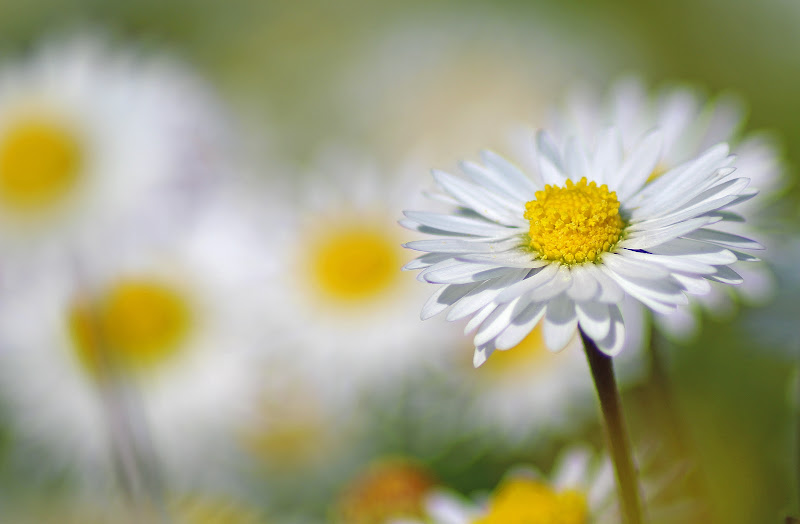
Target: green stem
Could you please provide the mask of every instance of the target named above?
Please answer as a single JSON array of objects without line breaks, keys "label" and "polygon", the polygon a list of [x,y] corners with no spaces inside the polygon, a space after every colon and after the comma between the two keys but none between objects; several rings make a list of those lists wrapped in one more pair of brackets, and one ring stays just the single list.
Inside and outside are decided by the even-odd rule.
[{"label": "green stem", "polygon": [[639,491],[636,471],[626,430],[611,357],[601,352],[593,340],[580,330],[581,336],[602,411],[609,442],[610,453],[614,465],[624,519],[625,524],[643,524],[642,507]]}]

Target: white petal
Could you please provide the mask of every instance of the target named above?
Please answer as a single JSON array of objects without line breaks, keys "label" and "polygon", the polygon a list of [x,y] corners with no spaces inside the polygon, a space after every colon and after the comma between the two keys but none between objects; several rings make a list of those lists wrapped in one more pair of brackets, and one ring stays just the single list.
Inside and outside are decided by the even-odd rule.
[{"label": "white petal", "polygon": [[546,306],[546,302],[529,304],[509,325],[496,339],[495,342],[497,349],[506,350],[513,348],[519,344],[533,329],[545,314]]},{"label": "white petal", "polygon": [[549,264],[534,272],[530,273],[528,277],[521,281],[510,286],[499,295],[496,300],[499,303],[503,303],[508,302],[522,295],[547,283],[555,276],[558,271],[559,266],[555,264]]},{"label": "white petal", "polygon": [[404,211],[404,215],[412,221],[424,226],[446,232],[457,233],[469,235],[493,237],[500,236],[511,233],[507,227],[491,222],[479,219],[448,214],[414,211]]},{"label": "white petal", "polygon": [[715,265],[723,265],[730,264],[736,261],[736,255],[732,252],[724,247],[709,243],[687,239],[679,238],[648,249],[651,253],[665,255],[687,258],[706,264]]},{"label": "white petal", "polygon": [[567,290],[568,296],[572,299],[579,302],[588,300],[595,296],[598,291],[598,285],[597,280],[593,278],[592,274],[584,269],[582,265],[576,265],[571,268],[572,283],[571,287]]},{"label": "white petal", "polygon": [[623,164],[616,178],[609,180],[609,190],[616,191],[619,200],[624,201],[640,190],[657,165],[661,158],[662,134],[658,131],[653,131],[644,136],[640,143]]},{"label": "white petal", "polygon": [[669,272],[661,266],[643,261],[638,260],[618,254],[612,253],[605,253],[602,257],[602,264],[614,271],[622,275],[634,278],[648,280],[665,278],[669,276]]},{"label": "white petal", "polygon": [[454,304],[480,284],[457,284],[455,285],[443,285],[432,295],[424,305],[421,312],[420,317],[423,320],[430,318],[443,311],[448,307]]},{"label": "white petal", "polygon": [[447,320],[452,321],[464,318],[474,313],[483,308],[490,303],[504,290],[509,286],[523,279],[529,272],[523,269],[511,271],[506,275],[500,278],[487,281],[472,289],[466,296],[456,303],[448,313]]},{"label": "white petal", "polygon": [[673,278],[683,286],[687,293],[694,295],[705,295],[710,291],[711,285],[706,279],[701,276],[688,275],[679,273],[674,273]]},{"label": "white petal", "polygon": [[741,276],[728,266],[719,266],[716,273],[707,277],[708,279],[726,284],[740,284],[744,281]]},{"label": "white petal", "polygon": [[459,259],[473,262],[491,264],[498,266],[513,268],[526,268],[530,269],[542,267],[551,263],[541,259],[534,259],[529,252],[522,250],[515,249],[499,253],[479,254],[472,254],[460,255]]},{"label": "white petal", "polygon": [[608,180],[613,177],[620,169],[620,165],[623,154],[623,146],[621,136],[615,127],[602,131],[598,137],[592,172],[600,175],[594,177],[598,184],[608,184]]},{"label": "white petal", "polygon": [[624,296],[624,292],[620,286],[612,279],[602,272],[596,264],[582,264],[583,271],[587,272],[597,281],[599,289],[599,294],[595,300],[606,303],[617,303],[623,300]]},{"label": "white petal", "polygon": [[592,340],[599,340],[605,338],[608,334],[611,325],[610,318],[609,307],[616,308],[616,306],[593,302],[576,303],[576,312],[580,327]]},{"label": "white petal", "polygon": [[674,256],[667,256],[627,250],[622,250],[623,257],[636,260],[640,260],[650,264],[654,264],[675,271],[698,274],[710,274],[715,272],[715,266],[703,263],[686,257]]},{"label": "white petal", "polygon": [[484,322],[480,327],[474,338],[474,342],[475,346],[480,346],[494,339],[504,330],[509,326],[513,318],[522,312],[530,302],[527,302],[520,307],[521,296],[513,301],[499,306],[492,313]]},{"label": "white petal", "polygon": [[622,248],[633,249],[641,249],[645,250],[659,245],[679,237],[686,236],[699,229],[716,221],[713,217],[698,217],[667,227],[654,230],[649,230],[633,232],[630,236],[619,243],[618,246]]},{"label": "white petal", "polygon": [[505,179],[512,196],[513,196],[525,202],[532,200],[535,196],[535,192],[539,189],[536,184],[517,167],[499,155],[489,150],[484,150],[479,153],[484,163],[496,171],[505,175]]},{"label": "white petal", "polygon": [[715,230],[705,229],[700,229],[690,234],[686,235],[690,239],[713,243],[736,248],[741,249],[759,250],[764,249],[764,246],[753,240],[740,236]]},{"label": "white petal", "polygon": [[562,295],[552,300],[547,306],[543,328],[543,333],[546,344],[551,351],[557,352],[563,349],[575,335],[578,321],[573,302],[564,295]]},{"label": "white petal", "polygon": [[677,283],[673,284],[666,280],[656,281],[643,281],[622,276],[602,266],[601,270],[608,276],[615,280],[624,290],[628,294],[640,301],[655,311],[666,313],[674,309],[676,305],[684,304],[688,301]]},{"label": "white petal", "polygon": [[484,364],[489,357],[494,351],[495,347],[491,344],[487,344],[486,346],[476,347],[473,358],[473,366],[477,368]]},{"label": "white petal", "polygon": [[431,283],[450,284],[463,284],[488,280],[501,277],[507,274],[510,270],[509,268],[501,267],[485,264],[476,264],[459,261],[455,261],[458,263],[441,268],[437,268],[438,264],[425,270],[421,274],[422,278],[427,282]]},{"label": "white petal", "polygon": [[403,271],[422,269],[426,268],[446,260],[451,260],[453,257],[447,254],[431,253],[427,253],[422,255],[411,261],[402,267]]},{"label": "white petal", "polygon": [[464,334],[466,335],[473,331],[497,308],[497,304],[490,303],[473,316],[466,324],[464,330]]},{"label": "white petal", "polygon": [[459,254],[466,253],[485,253],[502,252],[517,247],[520,242],[516,239],[511,239],[498,242],[488,242],[484,240],[445,237],[432,239],[416,240],[403,244],[403,247],[414,250],[426,252]]},{"label": "white petal", "polygon": [[491,193],[485,189],[442,171],[434,170],[433,175],[438,184],[448,193],[458,200],[461,204],[492,221],[505,225],[515,225],[522,219],[514,215]]},{"label": "white petal", "polygon": [[572,136],[567,142],[565,153],[566,172],[573,181],[577,181],[584,177],[592,179],[592,174],[590,170],[588,159],[586,157],[586,149],[584,145],[580,143],[577,137]]},{"label": "white petal", "polygon": [[614,306],[609,308],[610,314],[611,326],[607,336],[601,340],[594,340],[600,350],[611,357],[615,356],[621,351],[624,346],[625,340],[625,329],[623,319],[618,307]]},{"label": "white petal", "polygon": [[539,301],[546,301],[562,293],[570,288],[572,284],[572,277],[568,266],[560,266],[555,276],[550,280],[539,287],[528,293],[532,300]]}]

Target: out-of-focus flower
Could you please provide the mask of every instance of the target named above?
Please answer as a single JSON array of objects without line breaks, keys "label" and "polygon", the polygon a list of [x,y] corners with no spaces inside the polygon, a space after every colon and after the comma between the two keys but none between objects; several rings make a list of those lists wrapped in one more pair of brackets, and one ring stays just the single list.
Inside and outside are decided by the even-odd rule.
[{"label": "out-of-focus flower", "polygon": [[272,309],[266,313],[285,327],[293,355],[312,366],[324,369],[332,384],[340,388],[343,375],[347,377],[346,386],[357,390],[363,385],[386,381],[440,359],[443,352],[430,351],[445,340],[450,330],[424,325],[415,316],[409,317],[408,312],[425,292],[423,285],[403,275],[398,269],[409,259],[401,246],[401,231],[392,212],[402,208],[403,198],[413,193],[403,186],[410,181],[400,176],[387,181],[376,168],[346,153],[332,150],[321,158],[305,185],[305,195],[276,216],[290,220],[286,228],[268,222],[270,249],[280,257],[270,295],[273,299]]},{"label": "out-of-focus flower", "polygon": [[382,524],[393,519],[408,518],[422,518],[424,511],[424,500],[436,484],[433,475],[422,466],[407,459],[396,458],[382,460],[371,465],[351,482],[342,493],[333,512],[333,522],[344,524]]},{"label": "out-of-focus flower", "polygon": [[461,165],[471,182],[437,170],[433,176],[444,193],[438,197],[452,206],[449,213],[407,211],[402,224],[415,231],[431,234],[436,238],[409,242],[405,246],[426,253],[405,267],[420,270],[421,280],[442,285],[423,307],[422,316],[428,318],[451,307],[448,320],[471,317],[465,331],[476,330],[474,365],[479,366],[497,349],[512,349],[542,320],[545,344],[554,352],[565,348],[580,327],[606,354],[617,355],[625,343],[625,330],[620,305],[628,295],[653,311],[667,313],[688,302],[685,294],[708,293],[708,279],[734,285],[742,280],[728,265],[749,255],[737,255],[739,249],[757,249],[762,246],[746,238],[706,227],[712,224],[735,219],[727,209],[752,195],[745,193],[749,180],[733,177],[727,144],[716,145],[697,158],[672,169],[650,184],[645,183],[660,159],[660,135],[656,132],[643,136],[635,148],[625,152],[619,132],[612,128],[598,135],[592,151],[576,137],[558,145],[546,131],[536,135],[539,169],[535,180],[492,152],[483,152],[483,165],[466,162]]},{"label": "out-of-focus flower", "polygon": [[[260,273],[262,253],[256,239],[225,206],[208,210],[204,220],[171,244],[143,245],[140,241],[122,238],[102,251],[81,252],[70,267],[55,266],[1,303],[0,322],[3,348],[0,385],[13,425],[34,449],[44,449],[54,456],[53,467],[71,466],[90,477],[108,475],[110,450],[119,437],[121,423],[131,426],[124,437],[135,440],[143,435],[149,441],[158,464],[163,465],[166,479],[178,478],[188,486],[222,480],[224,461],[232,457],[232,432],[249,412],[246,403],[256,382],[249,352],[255,325],[264,321],[253,317],[258,297],[252,290],[267,287]],[[112,393],[120,384],[130,392],[130,409],[114,401]]]},{"label": "out-of-focus flower", "polygon": [[[453,494],[439,491],[429,496],[426,501],[426,522],[437,524],[556,524],[614,523],[619,522],[615,507],[615,489],[613,473],[610,460],[593,457],[589,450],[574,448],[561,454],[549,477],[534,469],[518,469],[509,473],[494,492],[485,501],[470,501]],[[415,521],[395,519],[392,524],[410,524]]]},{"label": "out-of-focus flower", "polygon": [[190,206],[210,179],[221,154],[216,145],[225,132],[219,107],[202,83],[179,65],[157,55],[147,56],[132,49],[113,46],[103,39],[84,35],[69,39],[53,40],[42,45],[34,55],[4,65],[0,73],[0,236],[7,272],[14,255],[26,255],[23,263],[40,262],[48,255],[68,246],[101,244],[121,226],[148,222],[159,235],[168,229],[169,221]]},{"label": "out-of-focus flower", "polygon": [[[634,147],[639,136],[655,127],[662,131],[663,142],[659,159],[649,178],[654,180],[670,170],[694,158],[716,142],[729,142],[736,157],[737,176],[751,180],[752,192],[759,191],[759,198],[742,202],[736,212],[748,217],[748,221],[726,220],[716,227],[726,232],[749,237],[755,236],[769,247],[771,243],[769,233],[775,226],[763,223],[763,212],[774,200],[787,183],[786,173],[775,140],[764,133],[743,135],[741,131],[745,111],[737,97],[721,95],[708,104],[698,91],[688,86],[664,89],[655,94],[649,93],[639,79],[627,76],[612,87],[606,98],[588,90],[577,90],[570,96],[563,109],[554,113],[552,119],[555,133],[562,137],[576,134],[585,142],[609,126],[619,129],[624,150],[629,151]],[[749,302],[761,303],[771,296],[774,289],[773,279],[767,265],[738,262],[732,266],[743,276],[742,286],[733,287],[713,282],[709,292],[692,300],[689,306],[679,308],[673,313],[655,315],[658,325],[670,335],[687,338],[696,333],[699,326],[695,309],[701,305],[711,314],[722,316],[732,311],[735,303],[731,300],[735,295]]]}]

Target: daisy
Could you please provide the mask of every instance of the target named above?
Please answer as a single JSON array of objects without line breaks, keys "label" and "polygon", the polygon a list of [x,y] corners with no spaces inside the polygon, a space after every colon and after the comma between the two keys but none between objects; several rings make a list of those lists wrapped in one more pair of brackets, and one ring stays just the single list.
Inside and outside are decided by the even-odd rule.
[{"label": "daisy", "polygon": [[[511,471],[487,500],[475,502],[464,499],[457,495],[439,490],[426,498],[426,516],[432,524],[514,524],[518,523],[535,524],[584,524],[619,523],[614,502],[614,480],[610,460],[593,456],[587,449],[573,448],[561,453],[549,477],[534,469],[522,468]],[[391,524],[411,524],[416,521],[396,520]]]},{"label": "daisy", "polygon": [[445,325],[427,329],[415,319],[408,319],[404,312],[426,294],[425,286],[397,271],[409,258],[401,246],[402,229],[397,226],[395,212],[412,192],[405,186],[410,180],[405,174],[387,180],[375,166],[348,152],[331,149],[320,157],[303,189],[304,195],[278,214],[283,227],[275,228],[275,220],[265,220],[265,237],[275,240],[270,250],[278,254],[274,283],[270,286],[273,303],[267,314],[283,325],[293,353],[305,355],[303,361],[325,371],[326,376],[341,376],[332,370],[348,374],[347,386],[356,389],[401,376],[421,365],[434,365],[444,352],[429,351],[453,338]]},{"label": "daisy", "polygon": [[[787,184],[786,174],[778,147],[772,137],[764,133],[742,134],[745,110],[742,103],[731,95],[721,95],[711,102],[707,103],[698,91],[687,86],[664,89],[655,95],[650,94],[638,78],[626,77],[613,85],[605,99],[588,90],[575,91],[561,110],[552,115],[551,122],[557,136],[579,135],[584,141],[609,126],[615,126],[620,132],[624,149],[633,148],[638,137],[657,126],[662,132],[663,140],[661,153],[650,178],[655,179],[667,171],[698,156],[704,149],[718,142],[729,142],[736,157],[737,176],[751,179],[751,185],[759,191],[761,197],[741,203],[738,213],[755,218],[746,222],[726,221],[716,226],[719,230],[747,237],[756,235],[768,245],[773,243],[768,231],[775,228],[758,218],[769,215],[764,212]],[[656,323],[669,335],[686,338],[696,333],[699,326],[697,316],[692,310],[701,307],[720,318],[734,310],[734,296],[751,303],[763,303],[774,291],[773,276],[766,265],[737,262],[732,267],[743,276],[743,284],[735,288],[712,282],[709,292],[692,300],[689,307],[681,307],[669,314],[655,314]]]},{"label": "daisy", "polygon": [[449,213],[406,211],[402,225],[435,238],[408,242],[406,247],[426,253],[405,267],[420,271],[419,279],[441,286],[422,309],[424,319],[450,308],[449,319],[470,318],[465,331],[476,331],[474,365],[481,366],[494,351],[513,348],[542,320],[544,342],[553,352],[565,348],[579,329],[607,355],[617,355],[625,343],[625,327],[620,305],[627,295],[655,312],[667,313],[688,302],[686,295],[708,293],[709,280],[735,285],[742,279],[728,266],[737,260],[753,258],[738,250],[762,247],[754,241],[707,226],[740,218],[727,210],[753,195],[746,191],[748,179],[734,177],[727,145],[716,145],[698,157],[668,171],[652,183],[645,184],[660,159],[660,133],[644,135],[633,149],[624,150],[619,133],[613,128],[598,135],[591,150],[576,137],[559,146],[547,132],[538,133],[536,141],[539,171],[533,178],[490,151],[482,154],[483,165],[467,162],[461,166],[471,181],[437,170],[432,174],[443,193],[434,197],[452,207]]},{"label": "daisy", "polygon": [[[4,64],[0,70],[0,243],[5,253],[5,267],[9,269],[9,256],[25,255],[23,262],[41,261],[48,255],[89,242],[101,243],[97,234],[137,220],[158,224],[157,231],[163,231],[177,210],[185,208],[198,195],[215,163],[216,147],[208,147],[217,134],[218,113],[205,86],[172,61],[112,46],[103,39],[81,34],[73,38],[46,42],[30,55]],[[140,213],[144,200],[148,203],[148,213]]]},{"label": "daisy", "polygon": [[138,241],[121,238],[102,252],[82,251],[70,268],[57,265],[8,297],[0,306],[0,336],[3,346],[0,387],[14,429],[32,453],[44,452],[51,460],[36,460],[36,464],[71,469],[91,483],[109,476],[111,448],[120,445],[119,438],[144,443],[153,462],[164,469],[165,480],[178,479],[197,484],[221,482],[227,463],[234,455],[232,431],[241,426],[257,377],[252,374],[250,338],[260,320],[249,315],[258,309],[253,303],[252,285],[265,286],[259,275],[262,255],[248,229],[225,208],[209,210],[204,220],[174,243],[143,245]]}]

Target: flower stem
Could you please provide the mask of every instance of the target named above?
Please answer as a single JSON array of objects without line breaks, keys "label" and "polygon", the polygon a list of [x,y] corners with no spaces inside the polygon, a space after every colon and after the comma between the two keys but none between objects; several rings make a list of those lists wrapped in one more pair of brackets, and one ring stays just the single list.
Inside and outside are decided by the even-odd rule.
[{"label": "flower stem", "polygon": [[636,471],[626,430],[611,357],[601,352],[594,341],[579,329],[602,411],[608,437],[611,456],[614,465],[624,519],[625,524],[642,524],[642,506],[639,493]]}]

